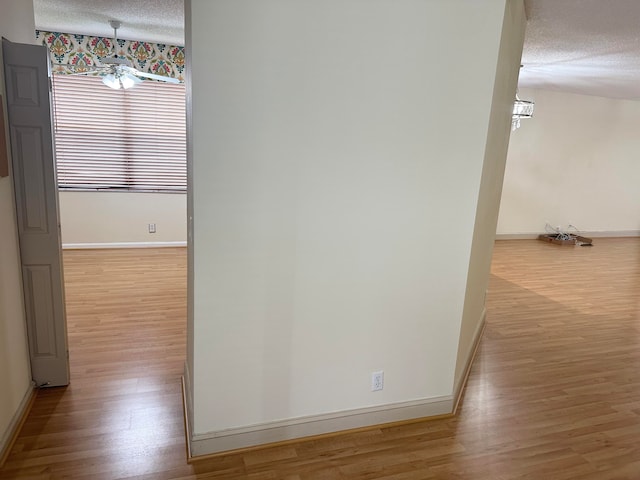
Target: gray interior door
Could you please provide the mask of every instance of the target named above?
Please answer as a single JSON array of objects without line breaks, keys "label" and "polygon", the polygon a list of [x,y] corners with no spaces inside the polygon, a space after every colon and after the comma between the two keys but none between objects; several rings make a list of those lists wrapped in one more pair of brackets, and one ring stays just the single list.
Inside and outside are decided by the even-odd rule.
[{"label": "gray interior door", "polygon": [[32,373],[33,378],[38,386],[60,386],[69,384],[69,370],[61,247],[51,114],[49,67],[48,52],[44,46],[13,43],[3,38],[2,42],[13,175],[23,279],[23,285]]}]

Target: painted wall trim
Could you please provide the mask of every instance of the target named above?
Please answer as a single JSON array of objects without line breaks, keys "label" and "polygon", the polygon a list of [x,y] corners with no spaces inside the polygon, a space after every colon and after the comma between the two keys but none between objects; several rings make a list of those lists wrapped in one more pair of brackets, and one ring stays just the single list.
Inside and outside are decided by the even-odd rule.
[{"label": "painted wall trim", "polygon": [[[625,230],[621,231],[581,231],[580,235],[592,238],[605,238],[628,237],[640,237],[640,230]],[[496,234],[496,240],[510,240],[533,239],[537,239],[537,236],[545,232],[539,232],[535,233],[524,233],[502,234]]]},{"label": "painted wall trim", "polygon": [[30,385],[22,399],[7,428],[2,437],[0,444],[0,468],[3,466],[11,450],[30,411],[36,396],[36,389]]},{"label": "painted wall trim", "polygon": [[170,241],[168,242],[120,242],[98,243],[62,243],[62,249],[101,249],[124,248],[154,248],[177,247],[187,247],[187,241]]},{"label": "painted wall trim", "polygon": [[192,387],[191,376],[188,363],[185,361],[182,380],[183,386],[183,403],[185,426],[187,437],[187,450],[189,454],[188,457],[192,456],[190,452],[191,447],[190,442],[192,437],[191,433],[193,430],[193,408]]},{"label": "painted wall trim", "polygon": [[453,405],[452,413],[455,414],[461,399],[463,391],[468,379],[478,348],[483,335],[486,323],[486,306],[482,312],[481,319],[477,326],[473,336],[472,348],[469,351],[465,360],[465,366],[462,374],[456,382],[454,386],[453,395],[454,402]]},{"label": "painted wall trim", "polygon": [[396,422],[451,414],[453,406],[453,396],[447,395],[376,406],[353,409],[325,414],[307,416],[228,429],[200,434],[191,434],[189,451],[194,458],[222,452],[313,436]]},{"label": "painted wall trim", "polygon": [[185,443],[187,460],[190,460],[193,456],[191,450],[191,432],[192,430],[190,422],[193,417],[189,405],[191,405],[190,398],[191,398],[187,376],[188,372],[187,366],[185,364],[185,374],[181,378],[182,397],[183,405],[183,417],[185,433]]}]

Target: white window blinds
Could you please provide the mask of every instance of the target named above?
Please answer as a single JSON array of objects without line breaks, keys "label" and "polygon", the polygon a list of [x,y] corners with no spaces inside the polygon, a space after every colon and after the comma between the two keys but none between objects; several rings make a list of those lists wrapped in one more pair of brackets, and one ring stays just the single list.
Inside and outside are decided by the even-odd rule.
[{"label": "white window blinds", "polygon": [[54,130],[58,184],[60,189],[86,189],[138,191],[186,191],[186,138],[185,115],[185,86],[180,84],[146,81],[128,90],[114,90],[101,83],[101,77],[76,75],[53,75]]}]

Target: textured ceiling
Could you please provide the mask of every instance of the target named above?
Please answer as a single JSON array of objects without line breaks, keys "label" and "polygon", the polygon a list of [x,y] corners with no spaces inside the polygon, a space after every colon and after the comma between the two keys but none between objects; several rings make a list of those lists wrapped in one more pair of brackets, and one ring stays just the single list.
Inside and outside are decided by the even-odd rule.
[{"label": "textured ceiling", "polygon": [[147,41],[175,45],[184,45],[184,13],[183,0],[33,0],[34,6],[36,28],[40,30],[113,37],[113,30],[109,24],[109,20],[120,20],[122,24],[117,36],[123,39]]},{"label": "textured ceiling", "polygon": [[[640,0],[525,0],[528,21],[520,75],[520,87],[560,90],[583,94],[640,100]],[[112,18],[123,23],[118,33],[120,38],[184,45],[183,0],[34,0],[36,27],[40,29],[111,37],[114,33],[108,23]]]},{"label": "textured ceiling", "polygon": [[640,100],[640,0],[524,0],[528,19],[522,61],[523,67],[520,73],[520,86],[556,90],[607,97]]}]

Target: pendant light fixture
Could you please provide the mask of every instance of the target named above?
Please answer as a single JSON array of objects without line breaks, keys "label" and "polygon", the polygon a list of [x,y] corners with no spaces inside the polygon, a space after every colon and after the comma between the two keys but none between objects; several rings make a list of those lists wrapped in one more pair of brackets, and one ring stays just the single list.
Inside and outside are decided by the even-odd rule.
[{"label": "pendant light fixture", "polygon": [[[521,119],[527,119],[532,118],[534,110],[534,105],[535,105],[533,101],[521,100],[518,95],[518,91],[516,87],[516,92],[515,99],[513,107],[512,116],[512,132],[521,127],[520,126]],[[522,69],[524,65],[520,64],[520,69]]]}]

